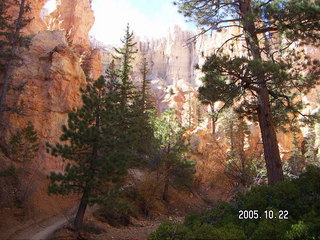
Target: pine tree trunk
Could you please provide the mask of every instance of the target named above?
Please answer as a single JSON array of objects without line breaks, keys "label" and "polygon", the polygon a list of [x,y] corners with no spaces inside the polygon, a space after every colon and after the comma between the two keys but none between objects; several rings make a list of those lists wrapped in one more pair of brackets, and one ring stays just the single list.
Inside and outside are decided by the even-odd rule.
[{"label": "pine tree trunk", "polygon": [[6,98],[10,82],[10,79],[12,71],[13,63],[14,63],[13,59],[15,56],[17,52],[18,46],[18,42],[20,31],[22,27],[23,13],[24,15],[25,5],[25,0],[21,0],[19,11],[19,14],[16,22],[15,31],[13,36],[11,53],[12,57],[8,62],[6,66],[5,77],[4,75],[3,86],[0,98],[0,122],[2,121]]},{"label": "pine tree trunk", "polygon": [[87,206],[88,191],[84,191],[84,192],[81,199],[76,216],[74,222],[75,233],[77,238],[79,237],[79,232],[82,227],[83,223],[83,221],[85,213]]},{"label": "pine tree trunk", "polygon": [[278,144],[275,128],[273,122],[272,113],[270,104],[268,91],[266,87],[260,90],[258,97],[258,116],[260,128],[264,149],[264,154],[266,162],[268,181],[268,185],[274,185],[278,182],[284,180],[282,166]]},{"label": "pine tree trunk", "polygon": [[166,175],[164,189],[162,196],[162,200],[166,201],[167,203],[168,201],[168,197],[169,181],[169,175]]},{"label": "pine tree trunk", "polygon": [[[260,130],[261,132],[264,150],[264,155],[267,168],[268,184],[273,185],[280,181],[284,179],[282,168],[282,164],[280,156],[279,148],[274,124],[269,96],[264,74],[258,71],[254,73],[258,80],[258,91],[256,92],[258,100],[258,114]],[[245,38],[248,49],[251,54],[254,60],[262,60],[258,37],[256,31],[255,25],[251,16],[247,19],[243,20],[243,30],[245,34]],[[251,4],[251,0],[239,0],[239,9],[244,19],[245,18],[252,14]]]}]

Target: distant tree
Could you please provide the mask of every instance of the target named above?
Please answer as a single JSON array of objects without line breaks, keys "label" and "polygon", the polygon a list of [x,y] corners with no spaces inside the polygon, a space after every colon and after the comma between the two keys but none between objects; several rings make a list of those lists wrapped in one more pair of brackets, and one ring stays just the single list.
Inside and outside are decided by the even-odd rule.
[{"label": "distant tree", "polygon": [[[31,162],[35,159],[39,150],[39,145],[40,145],[37,131],[35,129],[33,124],[29,121],[25,127],[17,129],[14,134],[11,135],[7,149],[8,157],[17,164],[11,166],[8,170],[15,176],[12,192],[14,195],[15,202],[18,206],[22,206],[25,202],[27,197],[31,190],[31,186],[34,182],[33,177],[35,176],[31,173],[35,170],[30,168],[34,162]],[[14,172],[10,171],[14,169]]]},{"label": "distant tree", "polygon": [[150,97],[151,99],[150,92],[150,80],[148,79],[148,75],[150,72],[150,71],[146,57],[144,56],[140,64],[140,69],[139,69],[142,76],[142,83],[141,94],[141,98],[142,110],[143,112],[149,108],[150,108],[150,101],[151,103]]},{"label": "distant tree", "polygon": [[301,151],[301,147],[299,146],[299,142],[298,140],[296,127],[294,127],[293,132],[293,142],[292,140],[293,145],[292,154],[290,158],[284,163],[284,174],[290,178],[297,178],[302,172],[305,168],[306,164],[305,160],[306,160]]},{"label": "distant tree", "polygon": [[249,157],[245,150],[246,140],[250,137],[250,133],[247,125],[243,118],[236,112],[235,112],[233,108],[229,108],[224,111],[221,115],[220,119],[222,127],[224,131],[226,140],[230,147],[227,153],[224,173],[231,181],[234,187],[249,187],[255,184],[260,184],[263,177],[265,177],[265,167],[261,158],[261,153],[258,151],[253,153]]},{"label": "distant tree", "polygon": [[121,64],[120,68],[117,73],[117,77],[120,79],[121,89],[122,100],[121,100],[123,108],[127,105],[128,105],[130,101],[132,102],[136,92],[135,91],[135,86],[132,81],[130,75],[131,77],[132,65],[132,61],[134,58],[134,54],[138,52],[135,48],[136,42],[134,42],[134,37],[133,32],[130,32],[130,28],[128,23],[126,30],[124,38],[120,40],[123,44],[124,45],[120,48],[114,48],[116,54],[113,58],[120,60]]},{"label": "distant tree", "polygon": [[147,166],[152,168],[154,160],[155,155],[157,151],[156,148],[159,146],[156,144],[156,140],[154,136],[154,130],[152,124],[153,119],[157,116],[151,93],[150,81],[148,78],[150,71],[149,66],[147,60],[144,55],[140,64],[140,71],[142,83],[141,89],[138,90],[136,99],[134,102],[133,107],[135,108],[135,112],[137,112],[137,118],[135,124],[136,129],[137,127],[138,136],[136,149],[139,156],[143,160],[139,162],[144,166]]},{"label": "distant tree", "polygon": [[190,182],[192,178],[194,162],[187,160],[187,156],[188,146],[184,137],[184,130],[179,120],[176,116],[176,112],[170,108],[164,112],[160,117],[156,118],[154,123],[155,129],[154,133],[157,140],[160,146],[160,150],[159,154],[160,156],[159,167],[164,176],[164,183],[162,195],[162,199],[165,201],[168,201],[168,195],[169,185],[171,184],[184,182],[185,183]]},{"label": "distant tree", "polygon": [[65,144],[58,143],[54,146],[48,144],[48,148],[53,156],[59,156],[68,161],[64,173],[56,173],[52,172],[49,177],[51,181],[49,188],[49,193],[66,195],[73,192],[82,194],[80,204],[74,222],[75,231],[78,234],[83,222],[84,215],[88,204],[98,202],[109,189],[111,183],[120,183],[126,173],[126,170],[129,165],[131,153],[129,151],[132,140],[130,134],[130,130],[124,126],[126,115],[122,107],[121,102],[122,98],[120,88],[114,86],[114,84],[107,83],[102,76],[97,81],[93,81],[87,85],[86,89],[81,89],[82,95],[83,106],[68,115],[68,126],[62,126],[63,133],[59,140]]},{"label": "distant tree", "polygon": [[[136,155],[135,162],[137,166],[142,165],[146,166],[146,161],[151,161],[151,156],[154,151],[154,141],[153,130],[150,122],[151,118],[154,114],[154,107],[151,98],[149,88],[148,72],[149,72],[147,60],[143,57],[139,71],[140,70],[142,82],[142,88],[138,89],[131,79],[132,69],[132,61],[137,51],[135,48],[134,36],[128,25],[123,39],[122,40],[123,46],[120,48],[115,48],[116,55],[115,55],[106,72],[107,78],[110,84],[119,89],[121,93],[121,105],[123,110],[127,111],[127,116],[124,128],[130,129],[130,136],[135,143],[134,146],[127,146],[132,148]],[[120,66],[118,69],[115,64],[115,60],[120,60]]]},{"label": "distant tree", "polygon": [[[1,91],[0,100],[0,125],[3,120],[3,113],[6,109],[5,103],[8,90],[10,86],[11,77],[12,71],[17,61],[18,57],[18,51],[19,47],[25,47],[29,46],[29,38],[21,35],[21,30],[32,20],[25,17],[25,14],[30,11],[30,7],[26,0],[20,0],[22,1],[14,0],[15,1],[2,0],[0,4],[0,74]],[[10,7],[14,7],[15,4],[19,9],[18,17],[15,20],[14,17],[9,15],[7,11]]]},{"label": "distant tree", "polygon": [[11,159],[15,161],[24,163],[25,162],[31,161],[35,156],[39,149],[39,141],[36,130],[34,128],[33,124],[30,122],[28,122],[26,127],[19,129],[10,137],[9,146],[9,155]]},{"label": "distant tree", "polygon": [[305,147],[306,151],[304,155],[308,164],[312,164],[316,162],[316,157],[318,149],[316,149],[316,139],[315,124],[311,124],[309,127],[307,137],[306,135]]},{"label": "distant tree", "polygon": [[[245,114],[253,116],[259,123],[264,149],[264,154],[267,168],[268,184],[273,185],[284,179],[276,132],[276,120],[288,120],[288,114],[297,115],[301,107],[299,102],[292,103],[298,92],[306,92],[315,85],[319,77],[319,71],[316,61],[309,61],[293,50],[289,53],[285,53],[295,44],[319,44],[320,16],[320,2],[305,0],[281,0],[277,1],[261,0],[237,0],[233,1],[225,0],[199,0],[180,0],[176,1],[183,14],[203,27],[202,33],[212,30],[219,30],[238,26],[242,32],[226,40],[213,56],[208,57],[201,70],[206,74],[203,80],[204,86],[199,89],[200,94],[212,102],[221,101],[228,105],[232,105],[237,101],[243,100],[239,109]],[[221,51],[222,47],[232,42],[241,41],[247,51],[239,56],[229,56]],[[300,67],[292,63],[303,62]],[[314,67],[306,68],[309,62]],[[308,71],[305,75],[301,74]]]}]

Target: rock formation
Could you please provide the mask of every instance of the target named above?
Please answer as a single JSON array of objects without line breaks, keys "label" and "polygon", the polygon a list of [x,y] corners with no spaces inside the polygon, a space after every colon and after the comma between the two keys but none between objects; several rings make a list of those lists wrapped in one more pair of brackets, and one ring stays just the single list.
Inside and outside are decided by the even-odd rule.
[{"label": "rock formation", "polygon": [[[51,170],[61,168],[61,164],[55,160],[51,163],[50,158],[46,153],[44,145],[46,141],[57,141],[61,133],[61,126],[66,123],[67,117],[67,113],[80,106],[81,102],[79,88],[85,86],[86,80],[82,67],[87,68],[89,77],[96,79],[99,77],[102,71],[100,50],[91,50],[89,44],[88,33],[94,21],[94,18],[90,0],[65,0],[57,1],[57,9],[47,18],[48,22],[44,23],[40,17],[40,12],[46,2],[45,0],[38,1],[29,1],[32,11],[27,15],[34,19],[22,30],[25,35],[33,34],[31,37],[31,44],[30,49],[21,49],[19,53],[22,59],[22,64],[15,68],[12,75],[12,86],[19,86],[24,82],[24,89],[21,91],[9,91],[8,100],[9,105],[15,106],[22,102],[24,103],[23,117],[15,114],[7,114],[8,121],[11,125],[13,129],[24,126],[27,121],[31,121],[34,125],[39,134],[41,141],[41,149],[38,161],[47,160],[40,164],[41,169],[47,173]],[[11,11],[13,16],[17,14],[18,9],[12,7]],[[6,133],[9,134],[12,130]]]},{"label": "rock formation", "polygon": [[45,30],[40,32],[32,38],[32,42],[29,50],[23,50],[21,53],[23,64],[14,70],[12,85],[18,86],[25,81],[24,89],[21,91],[10,90],[8,98],[8,105],[15,106],[23,102],[24,106],[23,111],[24,116],[20,116],[16,114],[7,114],[8,121],[14,128],[19,127],[23,127],[27,121],[31,121],[34,125],[40,137],[41,145],[41,149],[39,153],[38,164],[41,171],[48,172],[53,169],[61,169],[61,165],[55,160],[51,161],[49,156],[45,152],[45,141],[57,141],[61,133],[61,126],[66,123],[67,117],[67,113],[81,104],[79,88],[85,86],[86,82],[85,76],[80,64],[80,57],[69,47],[65,38],[65,32],[61,31],[49,31]]},{"label": "rock formation", "polygon": [[[81,105],[81,94],[79,89],[86,86],[86,77],[82,67],[87,67],[88,75],[92,78],[97,78],[102,72],[100,51],[91,49],[88,40],[88,33],[94,21],[93,13],[90,7],[90,0],[81,0],[75,1],[65,0],[58,2],[58,8],[55,12],[61,22],[60,27],[51,28],[40,17],[40,12],[46,1],[45,0],[33,1],[29,0],[32,10],[28,15],[35,18],[23,30],[23,34],[31,36],[31,44],[29,49],[19,49],[20,60],[13,70],[10,90],[7,96],[7,105],[11,107],[22,106],[20,113],[5,112],[4,121],[8,123],[5,129],[1,126],[0,131],[1,136],[5,138],[7,143],[11,135],[18,129],[25,127],[28,121],[32,122],[38,134],[40,142],[40,149],[35,158],[25,163],[18,162],[1,154],[1,161],[0,170],[4,170],[13,165],[17,169],[19,183],[13,188],[0,190],[0,204],[13,204],[17,199],[27,206],[30,212],[37,212],[39,220],[46,214],[52,214],[53,209],[48,209],[48,204],[43,204],[47,198],[47,188],[48,182],[45,177],[52,171],[60,171],[64,169],[65,163],[60,159],[52,156],[46,152],[46,141],[54,144],[60,139],[62,125],[67,124],[68,113]],[[13,16],[17,16],[17,8],[10,9]],[[55,206],[55,211],[59,211],[60,206]],[[0,179],[2,185],[5,179]],[[23,194],[18,196],[14,192]],[[70,205],[75,204],[69,200]],[[57,202],[61,201],[60,197]]]},{"label": "rock formation", "polygon": [[88,33],[93,25],[95,20],[93,11],[91,8],[91,0],[57,0],[56,4],[57,8],[54,12],[50,14],[47,19],[48,29],[53,30],[65,30],[68,35],[68,40],[72,45],[80,47],[86,50],[90,49],[89,37]]}]

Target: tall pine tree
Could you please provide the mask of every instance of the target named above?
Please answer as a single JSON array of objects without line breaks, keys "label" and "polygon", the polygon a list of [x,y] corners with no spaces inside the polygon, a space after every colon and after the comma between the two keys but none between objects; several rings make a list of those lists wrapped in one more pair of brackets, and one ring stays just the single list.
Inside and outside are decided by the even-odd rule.
[{"label": "tall pine tree", "polygon": [[[130,29],[128,24],[127,26],[125,34],[122,40],[123,46],[120,48],[115,48],[115,54],[114,59],[110,64],[106,72],[107,78],[111,85],[112,85],[120,91],[121,99],[121,104],[123,111],[125,121],[123,126],[130,131],[127,136],[131,136],[133,145],[127,145],[127,147],[132,149],[135,154],[135,161],[136,166],[143,165],[148,161],[150,161],[150,153],[153,152],[153,139],[154,141],[153,130],[150,121],[152,113],[149,111],[153,108],[150,99],[147,75],[148,71],[147,61],[145,59],[141,64],[140,72],[142,77],[142,89],[138,89],[131,79],[132,69],[132,62],[134,59],[137,52],[135,48],[134,36]],[[120,67],[117,69],[115,64],[115,60],[120,61]]]},{"label": "tall pine tree", "polygon": [[114,183],[118,183],[122,181],[129,163],[130,157],[130,153],[127,146],[133,141],[130,137],[130,130],[123,125],[125,118],[121,104],[121,92],[113,85],[105,81],[104,77],[100,77],[98,80],[88,84],[86,89],[81,89],[83,103],[82,107],[69,114],[68,125],[62,127],[63,133],[59,139],[65,144],[58,143],[54,146],[47,144],[52,155],[61,157],[69,161],[66,166],[64,173],[56,173],[52,172],[49,177],[51,181],[49,188],[49,193],[66,195],[72,193],[78,193],[82,194],[81,200],[79,206],[74,222],[74,226],[77,234],[81,228],[85,212],[88,204],[100,201]]},{"label": "tall pine tree", "polygon": [[[224,45],[233,41],[241,41],[247,52],[240,53],[240,57],[229,56],[221,53],[220,47],[214,55],[208,58],[201,70],[205,73],[204,85],[199,92],[212,102],[222,101],[231,106],[237,101],[244,99],[241,111],[256,117],[259,123],[264,149],[264,154],[267,168],[268,184],[273,185],[284,179],[276,132],[276,122],[275,117],[279,119],[287,119],[288,113],[294,114],[299,113],[300,104],[292,104],[297,92],[304,92],[314,86],[320,74],[315,61],[314,68],[309,69],[309,74],[302,76],[300,70],[297,66],[293,67],[293,62],[298,60],[300,54],[297,54],[295,59],[289,59],[297,53],[284,54],[295,42],[301,44],[319,44],[320,14],[320,1],[300,0],[281,0],[277,1],[259,0],[199,0],[180,0],[176,1],[184,15],[197,22],[204,29],[202,33],[211,30],[219,30],[231,27],[239,27],[242,31],[226,41]],[[279,37],[278,43],[273,41]]]},{"label": "tall pine tree", "polygon": [[137,53],[137,49],[135,49],[136,42],[134,42],[134,36],[133,32],[130,32],[130,28],[128,23],[126,30],[125,35],[121,41],[124,45],[120,48],[114,48],[115,52],[116,52],[116,56],[113,56],[115,59],[120,60],[121,65],[119,70],[118,71],[118,77],[120,81],[121,87],[121,94],[122,98],[121,102],[124,109],[128,104],[131,104],[134,99],[135,95],[136,92],[135,87],[131,79],[132,65],[132,60],[134,60],[134,54]]}]

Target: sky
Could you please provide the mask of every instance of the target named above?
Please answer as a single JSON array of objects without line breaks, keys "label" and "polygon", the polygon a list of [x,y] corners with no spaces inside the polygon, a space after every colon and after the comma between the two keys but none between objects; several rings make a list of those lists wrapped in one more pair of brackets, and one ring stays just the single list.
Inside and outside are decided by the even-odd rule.
[{"label": "sky", "polygon": [[[92,6],[95,16],[95,23],[89,34],[93,36],[98,40],[108,44],[116,45],[120,44],[120,39],[124,34],[128,22],[135,35],[142,37],[155,38],[165,36],[170,26],[179,25],[183,28],[181,29],[190,30],[194,29],[194,25],[186,22],[182,14],[177,13],[177,7],[172,4],[173,0],[92,0]],[[50,0],[45,7],[52,11],[55,7],[55,0]]]}]

